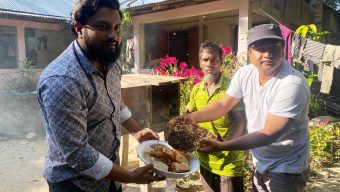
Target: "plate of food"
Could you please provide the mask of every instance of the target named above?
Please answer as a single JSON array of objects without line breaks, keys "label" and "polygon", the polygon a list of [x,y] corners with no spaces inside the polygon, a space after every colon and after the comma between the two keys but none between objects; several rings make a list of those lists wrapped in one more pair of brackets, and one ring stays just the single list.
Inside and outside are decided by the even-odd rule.
[{"label": "plate of food", "polygon": [[155,172],[168,178],[180,178],[186,175],[193,173],[198,170],[200,165],[199,161],[193,154],[181,152],[172,148],[166,141],[152,140],[141,142],[136,149],[138,157],[146,164],[153,163]]}]

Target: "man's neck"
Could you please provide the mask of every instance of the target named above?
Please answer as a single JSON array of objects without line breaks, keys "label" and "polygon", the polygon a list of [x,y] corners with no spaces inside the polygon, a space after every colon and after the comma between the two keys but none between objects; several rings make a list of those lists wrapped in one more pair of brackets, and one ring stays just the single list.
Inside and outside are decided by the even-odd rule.
[{"label": "man's neck", "polygon": [[218,84],[220,77],[221,79],[221,73],[219,77],[219,79],[218,77],[216,81],[206,82],[205,81],[205,86],[207,89],[210,95],[214,92]]}]

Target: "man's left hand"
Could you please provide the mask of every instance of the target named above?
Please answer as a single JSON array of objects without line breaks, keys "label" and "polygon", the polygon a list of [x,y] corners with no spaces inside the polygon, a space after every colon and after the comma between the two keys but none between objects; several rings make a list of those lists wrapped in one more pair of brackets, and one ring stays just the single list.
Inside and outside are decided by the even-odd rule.
[{"label": "man's left hand", "polygon": [[144,129],[139,131],[133,134],[134,137],[140,142],[142,142],[148,140],[159,140],[160,137],[159,137],[157,133],[152,130],[148,128],[146,128]]}]

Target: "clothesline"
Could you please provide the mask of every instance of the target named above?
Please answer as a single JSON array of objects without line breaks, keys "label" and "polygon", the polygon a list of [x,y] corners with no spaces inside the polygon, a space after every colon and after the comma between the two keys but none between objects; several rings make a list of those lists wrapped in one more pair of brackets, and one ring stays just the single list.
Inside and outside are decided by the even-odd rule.
[{"label": "clothesline", "polygon": [[272,16],[260,8],[258,8],[264,15],[274,21],[280,26],[281,32],[285,40],[285,58],[290,64],[296,59],[300,61],[304,66],[304,70],[311,70],[313,73],[316,67],[318,71],[318,78],[321,82],[321,87],[320,92],[328,94],[330,93],[333,80],[334,68],[340,69],[340,46],[326,44],[309,39],[303,37],[290,29],[284,25]]}]

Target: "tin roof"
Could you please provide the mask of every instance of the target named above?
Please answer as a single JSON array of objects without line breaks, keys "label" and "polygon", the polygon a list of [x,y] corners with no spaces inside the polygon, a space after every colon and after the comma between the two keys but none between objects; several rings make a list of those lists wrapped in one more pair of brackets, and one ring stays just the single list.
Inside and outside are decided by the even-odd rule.
[{"label": "tin roof", "polygon": [[69,18],[71,10],[74,4],[75,0],[0,0],[0,14],[6,14],[18,16],[27,16],[43,18],[52,19],[61,19],[65,20],[65,19]]},{"label": "tin roof", "polygon": [[147,5],[156,4],[168,1],[170,0],[119,0],[122,9],[138,7]]}]

